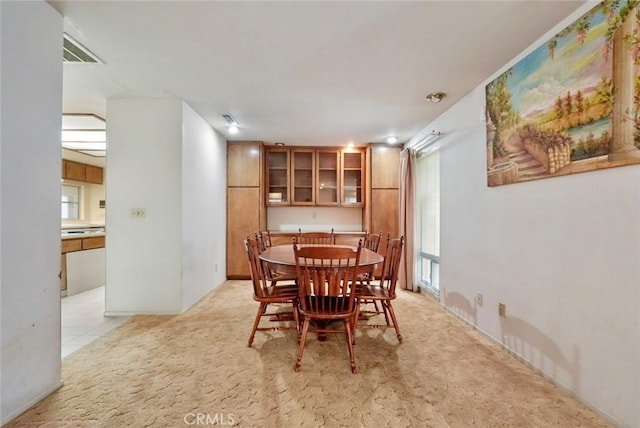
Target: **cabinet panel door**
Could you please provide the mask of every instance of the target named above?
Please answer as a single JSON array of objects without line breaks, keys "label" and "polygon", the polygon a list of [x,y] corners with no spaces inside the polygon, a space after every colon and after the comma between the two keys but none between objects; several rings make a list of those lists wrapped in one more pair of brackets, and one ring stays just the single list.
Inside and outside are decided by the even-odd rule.
[{"label": "cabinet panel door", "polygon": [[289,205],[290,201],[290,149],[269,149],[266,153],[266,196],[267,204],[271,206],[285,205]]},{"label": "cabinet panel door", "polygon": [[106,238],[103,236],[98,237],[82,238],[82,249],[85,250],[90,249],[101,248],[105,247],[105,239]]},{"label": "cabinet panel door", "polygon": [[86,177],[85,173],[86,171],[86,165],[80,163],[69,161],[63,160],[64,169],[64,173],[63,178],[72,180],[81,181],[85,181]]},{"label": "cabinet panel door", "polygon": [[92,183],[103,184],[103,168],[91,165],[86,165],[85,170],[86,181]]},{"label": "cabinet panel door", "polygon": [[364,206],[364,195],[365,191],[364,182],[365,175],[364,162],[365,156],[364,151],[358,150],[346,150],[341,152],[341,167],[340,206]]},{"label": "cabinet panel door", "polygon": [[371,188],[399,188],[400,153],[401,149],[384,145],[373,145],[371,152]]},{"label": "cabinet panel door", "polygon": [[292,151],[291,157],[292,205],[315,205],[314,179],[315,158],[313,149],[297,149]]},{"label": "cabinet panel door", "polygon": [[228,186],[232,187],[241,186],[252,186],[259,187],[261,181],[260,177],[262,172],[261,165],[261,142],[239,142],[237,143],[229,143],[227,147],[227,174]]},{"label": "cabinet panel door", "polygon": [[370,232],[375,233],[382,231],[385,241],[387,233],[391,233],[392,238],[397,238],[399,233],[399,191],[396,189],[372,189],[371,194],[372,215],[371,228]]},{"label": "cabinet panel door", "polygon": [[79,251],[82,249],[82,239],[64,239],[61,243],[61,251],[63,254],[68,252]]},{"label": "cabinet panel door", "polygon": [[227,277],[233,279],[250,278],[249,266],[246,253],[243,242],[247,235],[252,236],[260,230],[260,193],[261,191],[259,187],[241,187],[239,188],[228,188],[227,201],[228,210],[227,221]]},{"label": "cabinet panel door", "polygon": [[337,206],[339,201],[339,178],[340,172],[339,168],[340,152],[337,150],[316,150],[316,205],[320,205]]}]

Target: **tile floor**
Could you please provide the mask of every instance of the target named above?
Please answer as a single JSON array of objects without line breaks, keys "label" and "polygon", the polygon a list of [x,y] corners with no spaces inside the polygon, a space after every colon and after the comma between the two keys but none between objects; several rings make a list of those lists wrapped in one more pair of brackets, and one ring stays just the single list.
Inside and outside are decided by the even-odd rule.
[{"label": "tile floor", "polygon": [[125,322],[130,318],[128,317],[104,317],[105,287],[98,287],[75,295],[61,298],[62,322],[61,321],[62,337],[61,357],[63,358],[72,353]]}]

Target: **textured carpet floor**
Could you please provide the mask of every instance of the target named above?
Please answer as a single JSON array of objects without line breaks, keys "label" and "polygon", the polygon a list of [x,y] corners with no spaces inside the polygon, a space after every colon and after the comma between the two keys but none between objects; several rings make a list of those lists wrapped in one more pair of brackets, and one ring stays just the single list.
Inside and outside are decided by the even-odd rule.
[{"label": "textured carpet floor", "polygon": [[587,408],[554,386],[425,296],[402,291],[394,304],[404,338],[403,345],[398,344],[393,330],[361,330],[357,333],[356,356],[359,374],[351,375],[344,335],[330,335],[327,342],[319,342],[310,334],[300,373],[293,372],[297,342],[294,332],[257,333],[252,349],[245,346],[258,304],[253,301],[249,281],[228,281],[182,316],[138,316],[63,360],[62,369],[64,386],[12,422],[9,427],[177,427],[210,425],[254,427],[357,427],[603,427],[609,425]]}]

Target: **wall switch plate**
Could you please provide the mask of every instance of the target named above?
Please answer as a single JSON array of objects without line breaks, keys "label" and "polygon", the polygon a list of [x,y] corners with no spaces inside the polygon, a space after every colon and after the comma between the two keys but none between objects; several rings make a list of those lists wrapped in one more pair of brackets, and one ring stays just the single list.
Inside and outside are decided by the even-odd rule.
[{"label": "wall switch plate", "polygon": [[130,217],[133,218],[145,218],[146,214],[146,210],[143,208],[130,208]]}]

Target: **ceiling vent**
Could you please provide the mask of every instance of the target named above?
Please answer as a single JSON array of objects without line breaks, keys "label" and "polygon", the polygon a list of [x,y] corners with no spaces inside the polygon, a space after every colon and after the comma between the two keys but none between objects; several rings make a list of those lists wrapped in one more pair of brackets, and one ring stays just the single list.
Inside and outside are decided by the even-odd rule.
[{"label": "ceiling vent", "polygon": [[98,57],[82,45],[65,33],[63,37],[63,63],[89,63],[93,64],[98,63],[103,63]]},{"label": "ceiling vent", "polygon": [[222,116],[229,125],[233,126],[237,126],[238,124],[236,120],[229,114],[223,114]]}]

